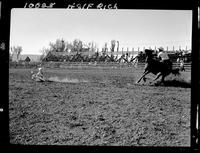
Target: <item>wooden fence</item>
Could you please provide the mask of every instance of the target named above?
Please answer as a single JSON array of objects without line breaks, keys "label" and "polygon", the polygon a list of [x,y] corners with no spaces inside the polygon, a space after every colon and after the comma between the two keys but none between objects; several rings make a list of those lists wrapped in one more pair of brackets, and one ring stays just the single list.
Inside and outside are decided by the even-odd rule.
[{"label": "wooden fence", "polygon": [[[191,63],[185,63],[184,65],[185,71],[191,71]],[[143,69],[145,64],[146,63],[138,63],[137,68],[139,69]],[[179,68],[180,67],[180,63],[173,63],[173,68]]]},{"label": "wooden fence", "polygon": [[[105,63],[104,62],[100,63],[96,63],[80,62],[45,62],[41,63],[37,62],[29,63],[21,62],[23,63],[12,62],[10,64],[9,62],[9,67],[12,68],[36,68],[40,66],[42,66],[46,68],[82,68],[80,69],[87,68],[131,68],[140,69],[144,69],[145,63],[137,63],[136,65],[124,63],[117,63],[113,62]],[[191,71],[191,63],[185,63],[184,66],[186,71]],[[178,68],[180,64],[178,63],[173,63],[173,68]]]},{"label": "wooden fence", "polygon": [[[85,62],[81,63],[75,62],[64,62],[66,63],[60,62],[46,62],[48,63],[43,63],[43,66],[47,68],[94,68],[98,67],[99,68],[129,68],[144,69],[145,63],[139,63],[136,65],[124,63],[116,63],[112,62],[108,63],[91,63]],[[191,63],[185,63],[184,66],[186,71],[191,71]],[[173,68],[178,68],[180,64],[178,63],[173,63]]]}]

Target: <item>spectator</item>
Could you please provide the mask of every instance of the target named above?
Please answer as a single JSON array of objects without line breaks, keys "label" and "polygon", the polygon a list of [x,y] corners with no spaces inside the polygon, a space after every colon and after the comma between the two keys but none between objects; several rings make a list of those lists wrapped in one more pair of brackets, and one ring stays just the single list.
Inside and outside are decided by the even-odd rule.
[{"label": "spectator", "polygon": [[180,61],[180,71],[185,71],[184,62],[184,60],[182,58]]}]

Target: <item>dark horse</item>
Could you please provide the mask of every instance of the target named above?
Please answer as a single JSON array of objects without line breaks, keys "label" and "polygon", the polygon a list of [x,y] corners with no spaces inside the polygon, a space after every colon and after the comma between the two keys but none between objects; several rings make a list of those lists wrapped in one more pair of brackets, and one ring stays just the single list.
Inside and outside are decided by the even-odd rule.
[{"label": "dark horse", "polygon": [[152,73],[156,76],[154,80],[154,81],[158,79],[161,75],[162,76],[161,81],[162,82],[164,82],[165,77],[171,73],[177,75],[175,74],[179,74],[179,71],[174,69],[173,71],[172,67],[172,63],[171,62],[169,63],[165,63],[153,58],[152,52],[154,51],[152,50],[146,49],[145,52],[146,58],[145,62],[146,61],[145,69],[142,76],[140,78],[137,82],[138,83],[143,79],[145,82],[145,76],[150,73]]}]

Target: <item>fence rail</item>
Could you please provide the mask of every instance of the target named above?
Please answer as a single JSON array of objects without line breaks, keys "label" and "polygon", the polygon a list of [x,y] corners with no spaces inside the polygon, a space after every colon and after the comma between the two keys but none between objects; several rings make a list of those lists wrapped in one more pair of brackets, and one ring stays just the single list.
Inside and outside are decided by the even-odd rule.
[{"label": "fence rail", "polygon": [[[191,63],[185,63],[184,65],[185,71],[191,71]],[[146,63],[138,63],[138,66],[136,66],[140,69],[143,69],[145,64]],[[173,68],[179,68],[180,67],[180,63],[173,63],[172,67],[173,65]]]},{"label": "fence rail", "polygon": [[[97,63],[79,62],[46,62],[40,63],[36,62],[30,63],[21,62],[23,63],[12,62],[10,64],[9,62],[9,67],[22,68],[36,68],[41,64],[43,67],[48,68],[97,68],[95,67],[102,68],[129,68],[144,69],[145,63],[140,63],[140,62],[135,65],[134,64],[120,63],[116,63],[112,62],[108,63]],[[191,71],[191,63],[185,63],[184,66],[186,71]],[[178,63],[173,63],[173,68],[178,68],[180,64]]]}]

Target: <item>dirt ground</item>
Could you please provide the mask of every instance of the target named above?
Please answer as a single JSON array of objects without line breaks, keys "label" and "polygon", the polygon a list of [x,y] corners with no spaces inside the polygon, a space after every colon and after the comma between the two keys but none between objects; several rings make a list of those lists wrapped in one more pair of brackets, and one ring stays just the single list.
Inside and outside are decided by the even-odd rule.
[{"label": "dirt ground", "polygon": [[[136,80],[141,76],[142,71],[131,69],[106,69],[95,68],[91,69],[44,69],[45,76],[49,78],[51,77],[63,80],[64,82],[35,82],[30,79],[32,69],[9,69],[9,118],[10,144],[27,144],[64,145],[88,145],[129,146],[190,146],[190,109],[191,87],[152,85],[148,83],[135,84]],[[189,76],[187,72],[183,72],[182,76]]]}]

